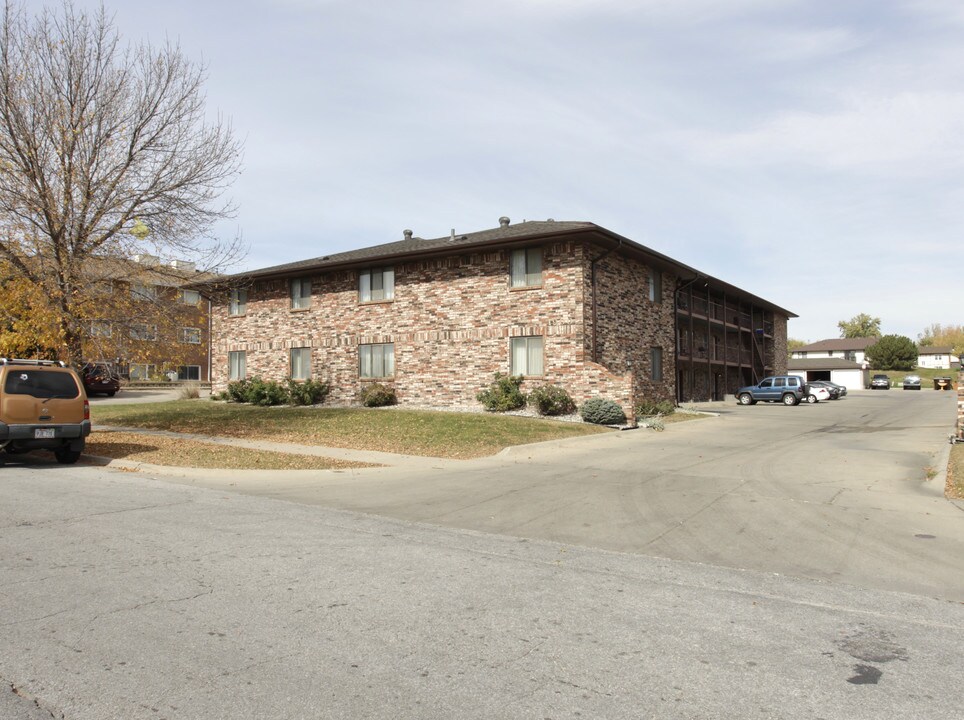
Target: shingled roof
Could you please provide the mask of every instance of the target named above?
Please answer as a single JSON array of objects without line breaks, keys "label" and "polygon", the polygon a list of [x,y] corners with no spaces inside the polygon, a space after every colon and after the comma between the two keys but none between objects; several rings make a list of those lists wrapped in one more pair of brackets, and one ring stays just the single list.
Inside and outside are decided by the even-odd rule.
[{"label": "shingled roof", "polygon": [[647,263],[679,275],[685,280],[706,279],[710,285],[791,317],[798,317],[791,312],[744,290],[713,277],[591,222],[579,221],[525,221],[511,225],[508,218],[502,217],[499,227],[465,234],[452,233],[448,236],[426,239],[416,236],[409,230],[404,231],[402,240],[219,277],[215,284],[222,285],[276,278],[290,277],[340,268],[362,267],[374,264],[390,264],[403,261],[450,254],[454,252],[468,252],[492,248],[509,247],[540,241],[580,236],[591,242],[641,258]]},{"label": "shingled roof", "polygon": [[877,343],[880,338],[874,337],[863,337],[861,338],[836,338],[823,340],[807,345],[793,349],[793,352],[814,352],[831,351],[866,350],[866,348]]}]

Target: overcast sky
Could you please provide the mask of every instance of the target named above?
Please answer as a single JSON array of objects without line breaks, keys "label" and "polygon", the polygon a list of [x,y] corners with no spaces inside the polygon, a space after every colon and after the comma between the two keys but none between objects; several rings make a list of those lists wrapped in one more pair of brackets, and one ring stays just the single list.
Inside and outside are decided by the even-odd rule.
[{"label": "overcast sky", "polygon": [[[177,41],[186,55],[208,65],[208,105],[228,117],[245,143],[244,173],[232,189],[240,214],[222,233],[241,232],[249,252],[239,271],[402,239],[404,228],[426,238],[497,227],[498,217],[592,221],[795,312],[788,334],[808,342],[838,336],[837,322],[863,312],[882,318],[882,331],[916,337],[930,323],[960,324],[964,265],[952,256],[964,249],[964,4],[957,0],[163,0],[116,0],[106,5],[127,40]],[[96,0],[74,0],[77,7],[96,7]]]}]

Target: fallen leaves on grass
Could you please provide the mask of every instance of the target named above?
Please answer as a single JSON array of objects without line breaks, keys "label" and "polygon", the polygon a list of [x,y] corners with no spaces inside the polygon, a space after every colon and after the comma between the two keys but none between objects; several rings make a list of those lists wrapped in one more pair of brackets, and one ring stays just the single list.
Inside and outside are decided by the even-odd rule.
[{"label": "fallen leaves on grass", "polygon": [[193,400],[160,403],[101,406],[96,407],[95,424],[149,428],[176,432],[389,452],[425,456],[463,459],[492,455],[509,446],[611,431],[597,426],[501,415],[412,410],[399,408],[385,409],[350,408],[270,408]]},{"label": "fallen leaves on grass", "polygon": [[253,469],[276,470],[307,469],[342,469],[368,467],[373,465],[318,456],[257,450],[221,444],[135,433],[94,431],[88,438],[84,454],[150,464],[209,469]]}]

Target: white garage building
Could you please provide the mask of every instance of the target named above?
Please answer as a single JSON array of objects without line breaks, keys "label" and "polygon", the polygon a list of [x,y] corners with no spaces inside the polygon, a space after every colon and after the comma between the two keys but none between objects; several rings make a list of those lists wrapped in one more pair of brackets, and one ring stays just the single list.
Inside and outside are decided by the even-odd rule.
[{"label": "white garage building", "polygon": [[807,381],[816,380],[827,380],[844,386],[851,390],[865,389],[870,384],[869,372],[863,364],[839,358],[808,358],[806,359],[790,359],[788,363],[788,374],[804,377]]}]

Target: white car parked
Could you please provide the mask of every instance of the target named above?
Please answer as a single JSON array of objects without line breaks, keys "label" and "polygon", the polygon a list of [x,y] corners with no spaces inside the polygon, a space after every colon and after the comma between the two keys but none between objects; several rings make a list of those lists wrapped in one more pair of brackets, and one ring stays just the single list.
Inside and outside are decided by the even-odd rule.
[{"label": "white car parked", "polygon": [[830,391],[825,387],[814,385],[807,385],[807,393],[805,397],[806,402],[811,404],[826,400],[830,400],[831,396]]}]

